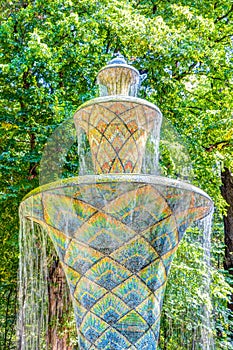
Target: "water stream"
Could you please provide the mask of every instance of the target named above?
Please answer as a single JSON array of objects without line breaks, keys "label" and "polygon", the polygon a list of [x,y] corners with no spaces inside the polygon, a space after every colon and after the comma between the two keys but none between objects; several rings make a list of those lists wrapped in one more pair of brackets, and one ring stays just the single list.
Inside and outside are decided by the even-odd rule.
[{"label": "water stream", "polygon": [[201,335],[201,342],[203,345],[202,350],[214,350],[215,348],[214,339],[212,331],[213,331],[212,308],[210,292],[211,278],[211,234],[213,215],[213,211],[207,216],[198,222],[198,226],[202,233],[201,242],[203,249],[203,260],[205,264],[205,272],[203,278],[203,283],[201,287],[203,295],[203,297],[206,301],[203,306],[203,319]]},{"label": "water stream", "polygon": [[22,211],[20,214],[20,249],[19,276],[19,305],[18,328],[19,350],[38,350],[47,349],[46,341],[48,326],[48,287],[47,283],[48,279],[47,258],[48,242],[48,235],[44,228],[32,221],[25,218],[25,217]]}]

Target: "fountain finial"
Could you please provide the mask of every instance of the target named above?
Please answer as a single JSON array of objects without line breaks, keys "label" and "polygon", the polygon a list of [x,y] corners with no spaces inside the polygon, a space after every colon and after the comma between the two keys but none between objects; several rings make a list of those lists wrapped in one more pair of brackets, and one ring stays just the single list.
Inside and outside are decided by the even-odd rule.
[{"label": "fountain finial", "polygon": [[100,96],[117,95],[132,96],[136,96],[140,81],[140,74],[138,70],[128,64],[123,55],[118,52],[117,56],[110,60],[108,64],[103,68],[99,71],[97,78],[97,82],[100,88]]},{"label": "fountain finial", "polygon": [[113,59],[111,59],[108,63],[108,65],[123,64],[127,65],[127,62],[124,57],[120,52],[118,52]]}]

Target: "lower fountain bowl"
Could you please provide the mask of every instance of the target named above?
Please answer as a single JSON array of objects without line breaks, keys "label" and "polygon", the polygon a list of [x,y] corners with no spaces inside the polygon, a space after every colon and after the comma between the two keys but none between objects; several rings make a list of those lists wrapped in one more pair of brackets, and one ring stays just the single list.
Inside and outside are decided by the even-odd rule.
[{"label": "lower fountain bowl", "polygon": [[30,193],[21,204],[22,215],[39,223],[46,228],[59,257],[66,275],[72,296],[77,327],[79,335],[79,349],[110,349],[115,350],[122,349],[155,350],[157,346],[161,309],[168,273],[177,247],[187,228],[191,223],[208,215],[212,208],[212,201],[204,192],[189,184],[161,177],[135,174],[103,175],[77,177],[46,185]]}]

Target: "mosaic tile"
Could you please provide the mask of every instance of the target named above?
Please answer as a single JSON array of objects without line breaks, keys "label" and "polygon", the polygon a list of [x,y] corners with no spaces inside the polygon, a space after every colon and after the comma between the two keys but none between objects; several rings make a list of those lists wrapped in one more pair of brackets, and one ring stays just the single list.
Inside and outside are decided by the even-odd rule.
[{"label": "mosaic tile", "polygon": [[98,189],[98,191],[100,191],[104,199],[104,211],[107,212],[107,209],[106,204],[111,201],[128,192],[135,189],[135,183],[125,182],[117,183],[113,182],[109,184],[101,183],[96,185]]},{"label": "mosaic tile", "polygon": [[65,196],[60,195],[56,195],[49,193],[44,193],[43,198],[44,216],[46,223],[61,231],[65,234],[72,236],[74,231],[80,226],[83,222],[82,218],[79,218],[76,213],[73,206],[73,199]]},{"label": "mosaic tile", "polygon": [[88,312],[85,316],[80,326],[80,330],[86,339],[92,344],[96,341],[103,332],[109,327],[108,324],[95,315],[90,312]]},{"label": "mosaic tile", "polygon": [[157,339],[154,334],[151,330],[148,330],[140,339],[135,345],[136,349],[141,350],[156,350],[157,348]]},{"label": "mosaic tile", "polygon": [[136,120],[131,120],[127,121],[127,126],[131,133],[133,134],[137,131],[138,127]]},{"label": "mosaic tile", "polygon": [[157,223],[141,234],[150,242],[150,243],[160,256],[164,255],[165,254],[170,250],[171,250],[178,244],[179,240],[176,221],[174,217],[173,216],[169,216],[169,217]]},{"label": "mosaic tile", "polygon": [[108,290],[110,290],[118,285],[124,280],[128,278],[131,274],[131,272],[113,260],[107,257],[102,259],[98,262],[90,269],[87,271],[86,276],[87,277],[91,280],[102,286]]},{"label": "mosaic tile", "polygon": [[115,173],[119,173],[122,172],[121,169],[124,169],[125,174],[126,173],[130,173],[133,168],[133,162],[131,160],[127,159],[123,159],[119,158],[120,159],[115,159],[111,167],[111,171]]},{"label": "mosaic tile", "polygon": [[174,255],[177,249],[177,247],[176,247],[170,251],[164,255],[163,255],[162,259],[166,272],[167,276],[171,267],[171,264],[174,258]]},{"label": "mosaic tile", "polygon": [[123,335],[133,344],[135,344],[138,339],[141,338],[146,331],[149,327],[145,320],[134,310],[132,310],[118,321],[114,326],[119,332]]},{"label": "mosaic tile", "polygon": [[86,185],[84,184],[77,188],[73,195],[75,199],[81,200],[91,204],[98,209],[101,209],[105,204],[105,191],[106,193],[108,188],[109,190],[109,196],[113,196],[114,192],[112,194],[111,191],[111,187],[107,186],[106,187],[106,192],[105,190],[101,188],[105,185],[101,183],[98,187],[95,183],[95,185]]},{"label": "mosaic tile", "polygon": [[111,202],[107,207],[108,212],[113,216],[120,220],[125,224],[137,231],[142,231],[171,214],[170,208],[168,206],[166,202],[152,186],[148,185],[146,186],[140,187],[133,191],[131,191]]},{"label": "mosaic tile", "polygon": [[[84,201],[90,204],[98,209],[101,209],[106,206],[107,203],[115,199],[123,194],[135,189],[135,184],[133,183],[124,182],[118,183],[119,182],[114,182],[110,183],[102,183],[96,184],[80,185],[73,193],[73,197],[79,200]],[[107,212],[107,210],[105,207],[104,211]]]},{"label": "mosaic tile", "polygon": [[123,242],[129,239],[135,235],[135,232],[114,218],[113,218],[102,212],[99,212],[94,215],[79,229],[75,232],[75,236],[78,240],[83,242],[89,245],[95,249],[105,254],[110,254],[114,250],[120,246],[121,246]]},{"label": "mosaic tile", "polygon": [[104,135],[110,142],[112,145],[115,151],[118,152],[122,147],[122,146],[129,137],[130,139],[131,134],[127,127],[127,125],[123,123],[123,121],[117,116],[116,116],[113,121],[109,124],[107,129]]},{"label": "mosaic tile", "polygon": [[50,226],[48,227],[48,231],[50,238],[52,241],[54,245],[58,255],[60,259],[63,259],[70,242],[71,239],[68,237],[62,232]]},{"label": "mosaic tile", "polygon": [[181,212],[175,214],[176,219],[179,233],[179,240],[181,240],[186,230],[190,225],[193,222],[199,219],[204,216],[205,211],[206,213],[206,208],[200,207],[198,208],[189,208]]},{"label": "mosaic tile", "polygon": [[96,129],[102,134],[105,132],[108,125],[108,124],[105,120],[99,119],[97,124],[96,125]]},{"label": "mosaic tile", "polygon": [[[136,105],[129,102],[114,102],[107,105],[103,103],[95,105],[93,109],[89,112],[88,117],[80,110],[75,114],[74,118],[77,128],[82,127],[88,136],[90,146],[94,165],[97,173],[122,172],[140,172],[141,169],[142,159],[148,135],[151,131],[156,120],[160,117],[156,111],[146,106]],[[144,112],[148,109],[147,113]]]},{"label": "mosaic tile", "polygon": [[32,197],[27,198],[26,203],[25,201],[21,203],[19,211],[22,212],[24,217],[33,217],[37,219],[38,220],[43,220],[44,218],[43,206],[41,205],[42,201],[42,195],[40,192]]},{"label": "mosaic tile", "polygon": [[[192,205],[193,209],[194,207],[197,208],[205,208],[205,211],[208,212],[209,204],[209,199],[206,197],[198,195],[197,194],[193,192],[192,195],[193,196]],[[203,213],[200,214],[203,215]]]},{"label": "mosaic tile", "polygon": [[163,284],[163,285],[159,287],[155,290],[153,294],[157,300],[160,306],[160,309],[162,309],[163,300],[165,291],[165,284]]},{"label": "mosaic tile", "polygon": [[[58,187],[57,187],[50,189],[47,192],[46,190],[47,195],[49,194],[51,196],[55,195],[58,199],[60,197],[58,196],[66,197],[70,199],[73,199],[73,193],[75,192],[75,188],[79,186],[77,185],[73,185],[75,186],[62,187],[64,186]],[[44,194],[43,195],[44,197]]]},{"label": "mosaic tile", "polygon": [[158,321],[153,324],[151,328],[151,329],[153,332],[156,340],[157,339],[159,338],[160,322],[160,319],[158,319]]},{"label": "mosaic tile", "polygon": [[190,196],[190,192],[182,189],[169,186],[165,186],[157,185],[155,187],[164,197],[173,214],[180,212],[184,210],[190,206],[191,199]]},{"label": "mosaic tile", "polygon": [[153,262],[148,266],[138,272],[138,276],[144,281],[149,288],[153,291],[160,287],[165,281],[166,279],[166,272],[162,262],[158,259],[157,260]]},{"label": "mosaic tile", "polygon": [[85,277],[82,277],[79,281],[76,287],[75,291],[74,296],[85,308],[89,310],[97,301],[107,293],[107,290],[93,282],[89,280]]},{"label": "mosaic tile", "polygon": [[150,292],[150,291],[146,286],[138,277],[134,276],[132,276],[113,290],[112,292],[121,298],[130,308],[134,308],[138,305],[149,296]]},{"label": "mosaic tile", "polygon": [[73,298],[74,313],[77,327],[79,327],[82,322],[82,321],[84,317],[87,312],[87,311],[81,304],[77,299]]},{"label": "mosaic tile", "polygon": [[154,109],[149,107],[150,106],[146,106],[146,108],[143,107],[145,106],[141,107],[146,117],[147,128],[151,128],[151,122],[154,122],[155,118],[155,113],[157,114]]},{"label": "mosaic tile", "polygon": [[107,108],[111,110],[114,113],[118,115],[122,113],[124,113],[128,110],[134,107],[135,105],[131,103],[125,103],[117,101],[117,102],[104,103],[105,108]]},{"label": "mosaic tile", "polygon": [[111,257],[115,260],[119,262],[128,269],[134,273],[139,271],[145,266],[150,263],[158,257],[158,255],[154,249],[141,237],[136,237],[136,238],[127,243],[111,254]]},{"label": "mosaic tile", "polygon": [[89,350],[91,346],[91,343],[82,335],[80,331],[79,332],[78,341],[79,349],[84,350]]},{"label": "mosaic tile", "polygon": [[81,277],[81,274],[77,272],[77,271],[72,268],[61,262],[62,267],[66,275],[66,277],[68,281],[71,293],[73,296],[76,286],[77,283]]},{"label": "mosaic tile", "polygon": [[85,221],[90,218],[93,214],[97,212],[97,209],[92,205],[85,203],[80,200],[73,199],[72,203],[73,207],[74,210],[77,216],[80,220]]},{"label": "mosaic tile", "polygon": [[114,121],[116,117],[116,113],[110,108],[105,108],[107,107],[103,104],[96,104],[92,111],[90,115],[90,122],[93,126],[94,128],[99,122],[99,120],[102,120],[106,122],[106,124],[110,124]]},{"label": "mosaic tile", "polygon": [[146,124],[147,119],[145,116],[144,112],[141,107],[141,105],[138,105],[134,104],[131,109],[130,109],[123,114],[121,116],[126,124],[131,123],[129,122],[135,121],[137,125],[137,130],[147,125]]},{"label": "mosaic tile", "polygon": [[144,300],[136,309],[136,310],[146,321],[150,326],[155,323],[155,322],[160,316],[161,311],[160,307],[160,303],[155,297],[152,293],[151,295]]},{"label": "mosaic tile", "polygon": [[93,313],[100,317],[110,325],[116,322],[130,310],[128,306],[119,298],[115,295],[111,293],[108,293],[103,297],[95,304],[91,310]]},{"label": "mosaic tile", "polygon": [[[190,222],[206,214],[207,208],[202,206],[194,208],[195,196],[190,200],[190,207],[184,209],[174,203],[180,200],[181,191],[174,191],[174,199],[172,196],[173,190],[167,190],[165,199],[160,193],[160,187],[156,186],[122,182],[123,183],[103,183],[92,185],[83,185],[74,187],[75,201],[72,197],[72,192],[67,190],[67,198],[68,208],[64,215],[71,215],[71,221],[65,223],[75,237],[68,236],[56,228],[51,227],[50,235],[63,263],[63,268],[66,274],[73,297],[74,308],[77,327],[80,329],[80,349],[109,349],[113,350],[124,349],[138,350],[156,349],[156,343],[159,336],[159,321],[163,300],[166,279],[179,241]],[[47,215],[46,220],[54,219],[57,211],[59,223],[64,217],[58,213],[59,206],[55,203],[54,211],[49,209],[51,216]],[[64,205],[64,188],[59,195],[58,188],[54,199],[61,197]],[[84,197],[88,202],[96,201],[91,205],[84,202]],[[169,205],[173,208],[175,214],[171,216],[171,209]],[[76,219],[72,222],[74,215]]]},{"label": "mosaic tile", "polygon": [[84,245],[76,240],[72,240],[69,245],[64,258],[64,262],[69,266],[70,266],[81,274],[83,274],[95,263],[103,257],[103,255],[95,250],[89,247]]},{"label": "mosaic tile", "polygon": [[110,328],[105,331],[99,339],[95,342],[95,346],[96,346],[98,350],[124,350],[128,349],[131,344],[130,343],[125,337],[116,330],[110,327]]}]

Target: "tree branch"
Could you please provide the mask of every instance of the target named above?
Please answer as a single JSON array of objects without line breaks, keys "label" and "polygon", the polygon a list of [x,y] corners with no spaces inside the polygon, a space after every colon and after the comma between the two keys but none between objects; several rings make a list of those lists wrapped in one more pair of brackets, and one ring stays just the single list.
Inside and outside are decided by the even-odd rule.
[{"label": "tree branch", "polygon": [[216,23],[227,17],[232,11],[233,13],[233,5],[232,5],[229,11],[225,14],[217,18],[214,22],[215,23]]},{"label": "tree branch", "polygon": [[222,145],[222,148],[224,148],[230,145],[230,142],[228,141],[220,141],[207,147],[204,147],[204,149],[208,152],[214,151],[212,150],[215,149],[220,145]]},{"label": "tree branch", "polygon": [[195,69],[195,66],[200,62],[195,62],[188,67],[188,68],[189,69],[183,72],[179,75],[176,76],[175,74],[173,77],[173,78],[179,81],[185,76],[189,74],[190,74],[191,71],[194,67]]},{"label": "tree branch", "polygon": [[213,41],[217,43],[220,42],[226,38],[229,38],[233,36],[233,33],[229,34],[228,34],[218,39],[217,39]]}]

